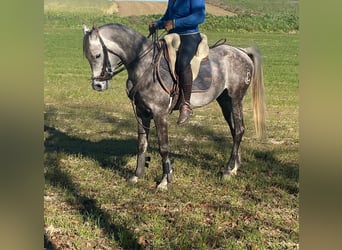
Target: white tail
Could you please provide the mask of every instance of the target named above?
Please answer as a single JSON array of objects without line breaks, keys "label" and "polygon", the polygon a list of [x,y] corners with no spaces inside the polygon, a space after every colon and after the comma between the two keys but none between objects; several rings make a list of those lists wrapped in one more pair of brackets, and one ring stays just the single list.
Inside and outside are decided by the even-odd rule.
[{"label": "white tail", "polygon": [[264,85],[263,78],[263,74],[261,54],[259,50],[255,47],[249,47],[244,49],[249,56],[250,56],[253,61],[254,65],[254,74],[252,80],[252,99],[254,124],[257,137],[263,140],[266,136],[266,132],[265,111],[266,109],[265,104]]}]

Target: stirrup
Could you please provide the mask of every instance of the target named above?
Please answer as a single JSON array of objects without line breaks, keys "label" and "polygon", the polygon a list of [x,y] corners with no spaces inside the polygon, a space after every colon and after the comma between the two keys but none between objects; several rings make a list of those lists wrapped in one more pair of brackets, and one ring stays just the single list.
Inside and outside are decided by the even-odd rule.
[{"label": "stirrup", "polygon": [[193,114],[193,112],[189,103],[185,102],[186,103],[182,103],[180,107],[180,113],[177,123],[179,125],[181,125],[188,121],[189,117]]}]

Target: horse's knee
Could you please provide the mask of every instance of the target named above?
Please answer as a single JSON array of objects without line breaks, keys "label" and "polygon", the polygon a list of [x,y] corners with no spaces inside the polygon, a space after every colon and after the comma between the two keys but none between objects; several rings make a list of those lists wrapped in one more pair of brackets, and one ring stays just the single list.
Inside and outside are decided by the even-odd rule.
[{"label": "horse's knee", "polygon": [[145,153],[147,151],[147,147],[148,147],[147,141],[143,142],[141,142],[138,147],[138,150],[140,154]]},{"label": "horse's knee", "polygon": [[241,126],[239,132],[238,131],[239,136],[241,136],[242,138],[243,134],[244,136],[245,130],[244,126]]},{"label": "horse's knee", "polygon": [[241,141],[242,138],[245,132],[245,130],[244,126],[240,126],[237,128],[235,128],[235,134],[234,134],[236,142],[237,141]]},{"label": "horse's knee", "polygon": [[168,155],[169,151],[169,147],[168,145],[164,145],[159,147],[159,152],[163,159],[165,159]]}]

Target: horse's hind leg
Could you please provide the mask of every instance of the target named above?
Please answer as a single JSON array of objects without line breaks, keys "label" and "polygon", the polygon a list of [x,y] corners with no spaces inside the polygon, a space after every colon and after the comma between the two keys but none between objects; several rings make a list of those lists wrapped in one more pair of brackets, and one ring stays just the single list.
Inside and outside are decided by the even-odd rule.
[{"label": "horse's hind leg", "polygon": [[228,162],[226,171],[224,171],[223,176],[223,178],[228,178],[232,175],[236,175],[237,171],[240,166],[241,162],[241,153],[240,144],[245,130],[243,118],[242,100],[241,99],[235,100],[233,98],[232,103],[232,114],[234,126],[233,146],[229,162]]},{"label": "horse's hind leg", "polygon": [[227,91],[224,91],[217,99],[217,100],[222,110],[224,116],[229,126],[233,140],[233,146],[229,160],[226,167],[223,171],[223,179],[228,179],[231,175],[236,175],[237,171],[241,164],[240,145],[244,131],[243,113],[242,106],[242,99],[232,98],[229,96]]},{"label": "horse's hind leg", "polygon": [[223,90],[225,91],[216,99],[220,106],[225,119],[226,120],[228,124],[233,138],[235,137],[234,126],[233,128],[232,117],[232,102],[231,98],[228,94],[228,92],[227,90]]},{"label": "horse's hind leg", "polygon": [[138,124],[138,149],[137,162],[135,174],[133,177],[131,177],[129,181],[134,183],[137,182],[139,177],[143,176],[145,172],[146,162],[146,156],[148,144],[148,139],[150,128],[150,124],[151,118],[149,117],[140,117],[138,113],[138,118],[137,116]]}]

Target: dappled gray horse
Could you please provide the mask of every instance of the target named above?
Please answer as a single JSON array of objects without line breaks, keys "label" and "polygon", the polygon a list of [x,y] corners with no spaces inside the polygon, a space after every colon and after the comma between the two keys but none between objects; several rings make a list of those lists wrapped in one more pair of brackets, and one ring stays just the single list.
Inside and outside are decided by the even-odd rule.
[{"label": "dappled gray horse", "polygon": [[[103,91],[109,87],[109,80],[123,69],[117,67],[122,63],[129,74],[126,84],[128,96],[133,102],[138,124],[138,151],[135,175],[129,179],[133,182],[137,182],[139,177],[143,176],[145,171],[146,155],[151,118],[153,119],[156,127],[159,145],[159,152],[161,156],[163,173],[161,181],[157,188],[167,189],[167,185],[172,179],[172,166],[169,156],[168,129],[168,117],[172,109],[176,109],[178,105],[173,105],[172,95],[166,90],[160,79],[170,85],[173,80],[169,72],[164,70],[157,78],[155,72],[157,68],[155,58],[159,48],[156,43],[132,29],[120,24],[107,24],[100,27],[94,27],[90,29],[83,24],[84,37],[83,44],[84,53],[90,64],[92,72],[92,86],[94,90]],[[210,49],[209,55],[212,77],[212,83],[206,91],[193,92],[191,98],[191,104],[193,108],[198,108],[208,104],[215,100],[219,103],[225,119],[228,123],[233,140],[233,144],[229,160],[222,173],[224,180],[236,174],[241,162],[240,145],[244,133],[243,110],[243,99],[249,86],[252,85],[252,99],[254,115],[254,121],[257,137],[263,137],[265,130],[265,123],[264,114],[265,110],[264,99],[264,88],[262,71],[261,56],[257,49],[253,47],[243,48],[237,48],[224,44]]]}]

